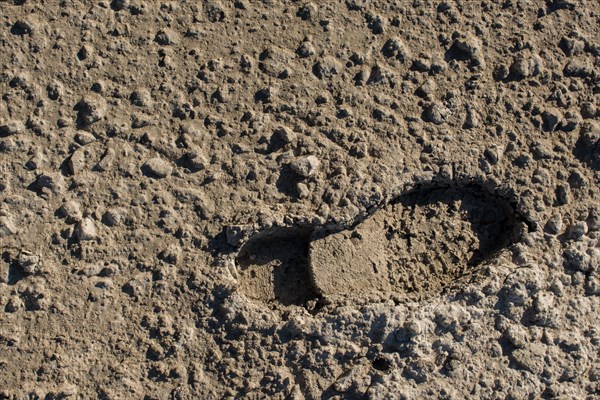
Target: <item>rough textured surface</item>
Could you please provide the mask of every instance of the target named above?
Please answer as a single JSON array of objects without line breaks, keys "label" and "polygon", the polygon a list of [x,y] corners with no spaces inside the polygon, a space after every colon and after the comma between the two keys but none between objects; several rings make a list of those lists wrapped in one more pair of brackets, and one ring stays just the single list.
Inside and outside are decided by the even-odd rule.
[{"label": "rough textured surface", "polygon": [[[0,398],[194,399],[199,398],[407,398],[547,399],[599,397],[600,221],[600,14],[592,0],[472,1],[309,1],[259,0],[46,2],[6,0],[0,5]],[[371,295],[373,286],[342,286],[343,268],[364,268],[357,261],[372,254],[409,278],[398,282],[376,278],[376,284],[393,285],[390,296]],[[530,224],[515,241],[472,218],[503,199]],[[421,194],[426,203],[410,205],[409,192],[426,182],[460,187],[468,182],[487,187],[491,201],[432,191]],[[487,234],[500,238],[500,253],[470,267],[469,262]],[[319,237],[342,251],[339,258],[327,249],[320,264],[310,262]],[[403,272],[409,262],[432,279],[426,282]],[[414,234],[420,245],[410,248],[402,233]],[[343,236],[354,230],[369,241]],[[474,211],[461,210],[462,204],[475,204]]]}]

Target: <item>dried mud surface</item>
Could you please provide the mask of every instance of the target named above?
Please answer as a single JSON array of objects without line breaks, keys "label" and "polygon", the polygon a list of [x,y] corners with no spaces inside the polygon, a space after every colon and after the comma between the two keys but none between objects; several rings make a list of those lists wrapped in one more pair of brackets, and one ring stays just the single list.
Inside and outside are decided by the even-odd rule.
[{"label": "dried mud surface", "polygon": [[219,399],[224,398],[273,399],[533,399],[600,399],[600,174],[600,9],[594,0],[498,1],[342,1],[219,0],[168,2],[117,0],[99,2],[0,0],[0,399]]}]

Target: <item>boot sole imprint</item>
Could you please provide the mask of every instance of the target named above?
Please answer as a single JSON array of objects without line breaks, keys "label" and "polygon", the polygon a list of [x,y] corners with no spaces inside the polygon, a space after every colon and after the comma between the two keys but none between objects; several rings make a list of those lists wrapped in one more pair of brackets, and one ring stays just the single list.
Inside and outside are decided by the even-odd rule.
[{"label": "boot sole imprint", "polygon": [[532,224],[516,210],[517,199],[504,197],[499,192],[479,183],[451,184],[444,185],[429,183],[412,189],[379,208],[373,213],[349,225],[332,229],[319,226],[283,227],[257,233],[249,238],[239,251],[236,260],[240,276],[240,289],[247,297],[272,306],[309,305],[319,298],[331,302],[342,299],[369,299],[373,301],[402,298],[424,298],[441,293],[458,278],[470,275],[483,263],[490,260],[504,249],[518,242],[526,231],[534,229]]}]

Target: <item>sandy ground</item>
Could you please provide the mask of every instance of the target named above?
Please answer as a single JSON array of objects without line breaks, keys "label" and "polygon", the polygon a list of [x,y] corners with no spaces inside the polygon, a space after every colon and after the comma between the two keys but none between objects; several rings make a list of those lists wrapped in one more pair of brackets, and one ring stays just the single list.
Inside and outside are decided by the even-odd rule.
[{"label": "sandy ground", "polygon": [[593,0],[499,1],[344,0],[303,2],[288,0],[186,1],[0,1],[0,399],[600,399],[600,6]]}]

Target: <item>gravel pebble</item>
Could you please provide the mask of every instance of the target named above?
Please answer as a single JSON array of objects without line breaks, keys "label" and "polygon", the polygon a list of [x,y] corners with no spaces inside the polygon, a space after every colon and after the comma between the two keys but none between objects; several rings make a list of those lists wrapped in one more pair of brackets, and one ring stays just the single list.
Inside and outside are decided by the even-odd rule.
[{"label": "gravel pebble", "polygon": [[90,241],[95,240],[98,236],[97,230],[94,221],[89,218],[85,218],[76,224],[75,231],[76,238],[80,241]]},{"label": "gravel pebble", "polygon": [[106,172],[106,171],[110,170],[113,165],[116,158],[116,153],[115,151],[112,147],[108,147],[105,151],[101,158],[98,162],[95,167],[95,169],[101,172]]},{"label": "gravel pebble", "polygon": [[55,194],[60,193],[64,191],[65,183],[63,176],[59,173],[52,172],[50,173],[43,173],[38,176],[32,187],[41,192],[48,190]]},{"label": "gravel pebble", "polygon": [[101,96],[94,94],[89,94],[84,97],[75,105],[74,110],[77,111],[77,125],[83,127],[91,125],[101,120],[106,115],[106,100]]},{"label": "gravel pebble", "polygon": [[598,110],[596,106],[593,102],[583,102],[581,106],[581,116],[586,119],[590,119],[596,117],[597,113],[598,115]]},{"label": "gravel pebble", "polygon": [[55,101],[61,98],[63,94],[64,90],[63,86],[60,82],[56,81],[52,81],[54,82],[49,83],[46,88],[47,94],[49,99]]},{"label": "gravel pebble", "polygon": [[268,86],[270,87],[265,87],[259,90],[255,93],[254,98],[257,103],[268,103],[266,104],[273,102],[278,93],[279,92],[277,88],[273,86]]},{"label": "gravel pebble", "polygon": [[334,58],[330,56],[326,56],[321,60],[316,63],[313,67],[312,71],[315,76],[320,79],[329,79],[341,73],[342,69],[342,65],[339,61]]},{"label": "gravel pebble", "polygon": [[600,207],[595,207],[590,210],[586,221],[589,229],[591,231],[596,231],[600,230]]},{"label": "gravel pebble", "polygon": [[169,29],[162,29],[156,33],[154,40],[157,43],[162,46],[166,46],[173,45],[177,43],[177,36],[175,32],[173,30]]},{"label": "gravel pebble", "polygon": [[321,163],[317,157],[312,155],[306,157],[300,158],[291,162],[290,167],[295,173],[302,177],[307,178],[315,174],[320,167]]},{"label": "gravel pebble", "polygon": [[[9,299],[6,304],[5,309],[6,312],[13,313],[18,311],[24,308],[24,303],[23,301],[20,297],[14,296],[10,298]],[[7,394],[4,398],[8,399],[9,395]]]},{"label": "gravel pebble", "polygon": [[76,135],[75,136],[75,141],[81,145],[84,146],[93,142],[97,140],[96,139],[94,135],[89,132],[85,131],[78,131]]},{"label": "gravel pebble", "polygon": [[302,182],[298,182],[296,186],[297,194],[299,199],[304,199],[309,197],[310,195],[310,191],[307,185],[306,184]]},{"label": "gravel pebble", "polygon": [[524,348],[528,341],[527,333],[523,327],[519,325],[512,325],[505,331],[504,336],[511,344],[517,348]]},{"label": "gravel pebble", "polygon": [[447,120],[451,113],[449,109],[443,105],[435,103],[425,109],[422,115],[422,119],[426,122],[435,123],[433,124],[439,125],[443,124]]},{"label": "gravel pebble", "polygon": [[592,274],[587,277],[584,288],[587,296],[595,296],[600,295],[600,277],[596,275]]},{"label": "gravel pebble", "polygon": [[110,209],[105,212],[102,217],[102,222],[106,225],[110,227],[113,227],[118,225],[122,222],[123,218],[123,217],[122,213],[115,209]]},{"label": "gravel pebble", "polygon": [[559,46],[567,56],[573,56],[582,54],[585,48],[585,43],[581,40],[575,38],[567,37],[562,37],[559,43]]},{"label": "gravel pebble", "polygon": [[558,214],[554,214],[554,215],[550,217],[545,225],[544,229],[547,233],[555,235],[561,232],[562,228],[563,225],[561,216]]},{"label": "gravel pebble", "polygon": [[77,54],[77,58],[82,61],[87,59],[91,57],[92,56],[94,52],[94,48],[87,44],[84,44],[80,49]]},{"label": "gravel pebble", "polygon": [[288,128],[283,126],[278,126],[274,131],[274,139],[278,141],[280,141],[285,144],[289,144],[293,142],[297,139],[297,136],[295,132]]},{"label": "gravel pebble", "polygon": [[434,80],[430,78],[425,81],[415,92],[416,95],[423,98],[430,98],[435,92],[437,88],[437,84],[436,84],[435,80]]},{"label": "gravel pebble", "polygon": [[459,57],[471,60],[476,59],[480,51],[480,45],[475,38],[471,37],[462,37],[464,38],[459,38],[454,41],[452,48],[456,53],[459,53]]},{"label": "gravel pebble", "polygon": [[166,161],[159,157],[155,157],[150,159],[143,164],[141,169],[144,174],[153,178],[161,179],[171,175],[173,169],[171,165]]},{"label": "gravel pebble", "polygon": [[567,185],[558,185],[555,192],[556,198],[556,204],[560,206],[568,204],[571,202],[572,198],[570,187]]},{"label": "gravel pebble", "polygon": [[227,227],[226,228],[226,237],[227,243],[231,246],[236,247],[240,245],[242,241],[245,237],[247,233],[247,228],[243,226],[239,225],[232,225]]},{"label": "gravel pebble", "polygon": [[0,210],[0,237],[7,237],[13,235],[17,233],[17,226],[12,216],[6,211]]},{"label": "gravel pebble", "polygon": [[111,0],[110,5],[111,9],[115,11],[121,11],[129,7],[130,5],[130,1],[128,0]]},{"label": "gravel pebble", "polygon": [[561,121],[562,121],[563,117],[562,113],[556,108],[547,108],[541,115],[543,123],[543,129],[546,131],[554,131],[558,126]]},{"label": "gravel pebble", "polygon": [[408,59],[408,54],[405,47],[402,42],[399,38],[389,38],[385,43],[382,49],[382,52],[386,58],[394,58],[402,62]]},{"label": "gravel pebble", "polygon": [[67,201],[62,205],[58,211],[60,216],[65,218],[68,223],[75,223],[81,221],[82,217],[83,217],[79,203],[75,201]]},{"label": "gravel pebble", "polygon": [[318,9],[316,5],[312,2],[308,2],[300,7],[296,12],[296,16],[300,17],[303,20],[309,20],[313,18],[317,15]]},{"label": "gravel pebble", "polygon": [[198,148],[195,148],[190,150],[185,154],[184,159],[184,166],[190,170],[190,171],[195,172],[205,169],[209,163],[208,159],[207,159],[202,150]]},{"label": "gravel pebble", "polygon": [[481,126],[481,115],[475,110],[471,108],[468,108],[467,111],[464,126],[467,129],[477,128]]},{"label": "gravel pebble", "polygon": [[586,222],[584,221],[578,221],[573,224],[570,225],[568,229],[568,235],[570,239],[578,241],[583,239],[585,235],[586,235],[588,231],[588,227]]},{"label": "gravel pebble", "polygon": [[587,255],[586,249],[581,242],[575,242],[563,252],[564,266],[567,269],[583,272],[589,272],[592,268],[592,258],[588,253]]},{"label": "gravel pebble", "polygon": [[23,251],[19,256],[19,265],[24,273],[27,275],[32,275],[39,272],[40,257],[28,251]]},{"label": "gravel pebble", "polygon": [[136,90],[132,92],[129,98],[132,104],[138,107],[148,107],[152,105],[152,98],[150,92],[146,89],[141,88]]},{"label": "gravel pebble", "polygon": [[521,55],[517,56],[509,68],[511,73],[515,79],[519,80],[535,76],[540,74],[542,69],[542,60],[538,55],[528,56]]},{"label": "gravel pebble", "polygon": [[301,43],[301,44],[296,51],[296,52],[300,57],[305,58],[312,56],[316,54],[316,51],[313,44],[309,41],[307,40]]},{"label": "gravel pebble", "polygon": [[586,59],[573,59],[566,64],[563,70],[564,75],[568,77],[586,78],[592,76],[594,73],[594,66]]}]

